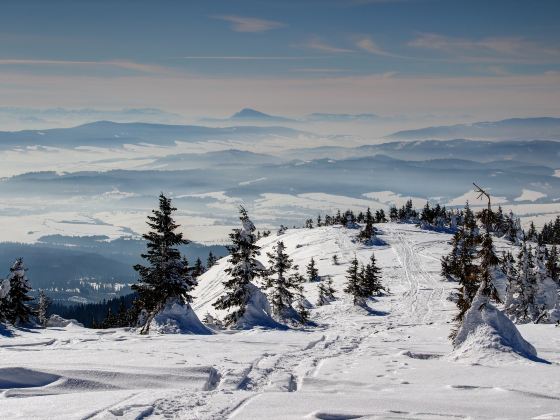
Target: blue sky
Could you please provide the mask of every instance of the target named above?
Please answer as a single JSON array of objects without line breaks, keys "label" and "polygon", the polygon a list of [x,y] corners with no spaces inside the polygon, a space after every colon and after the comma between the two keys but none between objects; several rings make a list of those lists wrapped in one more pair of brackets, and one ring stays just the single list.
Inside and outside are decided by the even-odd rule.
[{"label": "blue sky", "polygon": [[[0,16],[0,106],[63,107],[155,106],[184,113],[219,115],[244,106],[264,107],[268,110],[282,113],[314,111],[383,113],[382,105],[387,105],[386,113],[439,112],[450,109],[458,113],[482,109],[490,111],[501,105],[504,114],[558,114],[558,108],[553,96],[559,90],[560,38],[560,2],[553,0],[524,1],[394,0],[298,0],[266,1],[246,0],[168,1],[119,0],[81,1],[76,0],[18,1],[3,0]],[[456,98],[465,95],[464,107]],[[472,93],[478,91],[480,107]]]}]

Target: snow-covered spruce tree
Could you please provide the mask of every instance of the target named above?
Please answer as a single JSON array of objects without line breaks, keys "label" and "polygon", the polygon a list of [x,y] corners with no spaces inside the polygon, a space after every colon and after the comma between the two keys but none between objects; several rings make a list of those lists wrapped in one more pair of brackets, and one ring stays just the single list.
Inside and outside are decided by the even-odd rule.
[{"label": "snow-covered spruce tree", "polygon": [[511,252],[506,252],[501,259],[501,267],[506,279],[506,294],[504,304],[504,310],[507,315],[512,321],[516,322],[519,316],[519,308],[521,307],[522,291],[522,287],[519,274],[516,268],[515,259]]},{"label": "snow-covered spruce tree", "polygon": [[369,207],[368,207],[367,211],[365,215],[365,221],[364,219],[365,224],[363,229],[359,233],[358,237],[362,242],[366,244],[370,244],[374,240],[375,236],[374,218],[373,217]]},{"label": "snow-covered spruce tree", "polygon": [[134,266],[141,279],[131,287],[138,294],[141,308],[146,311],[147,315],[142,317],[141,334],[147,334],[152,320],[165,306],[173,300],[188,304],[192,302],[192,297],[190,293],[196,285],[196,280],[190,275],[177,246],[188,243],[180,232],[176,232],[179,226],[173,219],[172,214],[176,209],[171,205],[171,200],[163,194],[159,195],[159,208],[152,211],[152,215],[148,216],[148,224],[150,231],[142,236],[147,242],[147,252],[141,255],[148,263],[148,265],[138,264]]},{"label": "snow-covered spruce tree", "polygon": [[547,271],[547,275],[554,280],[560,287],[560,275],[559,254],[558,249],[556,245],[553,245],[550,250],[547,256],[546,267]]},{"label": "snow-covered spruce tree", "polygon": [[314,258],[312,257],[306,268],[307,281],[310,282],[315,282],[320,281],[320,277],[317,269],[316,266]]},{"label": "snow-covered spruce tree", "polygon": [[560,313],[560,308],[558,308],[558,288],[556,282],[549,276],[547,268],[547,254],[545,245],[539,245],[536,250],[535,263],[535,277],[536,283],[535,287],[534,306],[535,317],[533,321],[536,323],[554,322]]},{"label": "snow-covered spruce tree", "polygon": [[[450,254],[442,258],[442,275],[450,280],[459,282],[459,292],[457,298],[457,306],[459,311],[453,320],[459,325],[462,323],[464,315],[470,307],[480,285],[480,280],[476,263],[477,256],[477,247],[480,242],[480,236],[474,215],[467,202],[459,228],[453,237],[452,244],[452,250]],[[455,335],[457,330],[454,329],[451,334],[452,339]]]},{"label": "snow-covered spruce tree", "polygon": [[10,304],[9,297],[10,287],[10,283],[9,279],[0,280],[0,323],[3,323],[7,321],[9,312]]},{"label": "snow-covered spruce tree", "polygon": [[13,325],[25,324],[29,322],[32,315],[34,315],[34,311],[28,303],[34,299],[27,294],[32,290],[32,289],[26,276],[27,269],[25,267],[22,258],[18,258],[10,269],[10,274],[8,278],[10,285],[8,297],[7,320]]},{"label": "snow-covered spruce tree", "polygon": [[491,234],[488,230],[483,236],[482,241],[481,248],[478,254],[478,257],[480,261],[478,269],[479,273],[479,282],[480,280],[479,292],[488,299],[497,303],[502,303],[499,296],[496,286],[498,278],[504,275],[500,266],[500,260],[496,255]]},{"label": "snow-covered spruce tree", "polygon": [[524,242],[521,247],[518,259],[517,269],[519,277],[519,284],[520,294],[518,303],[518,307],[516,311],[516,321],[519,323],[525,323],[533,321],[537,316],[537,312],[535,306],[536,281],[535,270],[535,265],[533,255],[532,247]]},{"label": "snow-covered spruce tree", "polygon": [[242,317],[245,313],[247,305],[251,297],[251,282],[262,274],[264,269],[263,265],[255,259],[260,253],[259,247],[256,243],[256,238],[254,233],[256,229],[254,225],[251,221],[245,208],[240,206],[240,220],[242,224],[242,229],[234,229],[230,236],[232,241],[232,245],[228,247],[230,253],[229,260],[229,267],[224,270],[231,277],[224,282],[225,294],[218,299],[213,305],[217,310],[230,310],[224,321],[225,325],[229,327],[235,325]]},{"label": "snow-covered spruce tree", "polygon": [[328,304],[336,299],[335,294],[336,290],[334,289],[333,282],[331,276],[328,276],[324,281],[320,282],[318,286],[318,290],[319,294],[317,304],[318,306],[322,306]]},{"label": "snow-covered spruce tree", "polygon": [[365,266],[361,274],[361,280],[363,288],[366,290],[368,297],[381,294],[387,291],[382,284],[380,273],[381,273],[381,269],[377,266],[376,259],[374,253],[372,253],[370,258],[370,262]]},{"label": "snow-covered spruce tree", "polygon": [[265,286],[269,291],[269,299],[274,319],[281,322],[290,321],[294,320],[296,312],[292,305],[300,293],[300,278],[295,271],[298,267],[294,265],[292,260],[285,251],[285,244],[280,240],[273,248],[273,252],[267,254],[269,261],[269,267],[266,273]]},{"label": "snow-covered spruce tree", "polygon": [[359,263],[356,257],[350,262],[346,277],[347,283],[344,291],[352,296],[354,305],[361,306],[365,306],[366,300],[370,295],[367,289],[364,285],[362,279],[362,274],[360,270]]},{"label": "snow-covered spruce tree", "polygon": [[39,324],[43,327],[47,326],[48,317],[47,316],[48,310],[52,302],[51,298],[47,296],[42,288],[39,293],[38,303],[37,310],[37,317]]}]

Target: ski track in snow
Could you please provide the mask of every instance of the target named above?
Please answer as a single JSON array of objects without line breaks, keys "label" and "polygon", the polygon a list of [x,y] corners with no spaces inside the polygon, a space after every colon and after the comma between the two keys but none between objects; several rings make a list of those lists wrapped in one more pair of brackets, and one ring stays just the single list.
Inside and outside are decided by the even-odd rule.
[{"label": "ski track in snow", "polygon": [[[56,391],[52,404],[68,396],[81,399],[90,408],[75,413],[70,409],[57,418],[106,419],[178,418],[183,419],[275,419],[440,418],[560,418],[560,358],[557,353],[560,338],[548,338],[556,331],[553,326],[528,326],[523,331],[545,351],[544,357],[553,358],[551,365],[497,358],[489,365],[450,362],[442,357],[451,350],[447,337],[455,305],[447,299],[455,285],[443,280],[439,273],[441,254],[448,252],[450,235],[422,231],[411,225],[382,224],[382,237],[387,246],[367,247],[352,240],[357,232],[339,228],[326,228],[290,230],[280,237],[273,235],[262,240],[261,261],[266,261],[266,254],[279,239],[284,241],[291,256],[303,271],[310,256],[315,256],[320,274],[332,276],[339,300],[314,310],[311,319],[318,325],[304,330],[279,331],[253,330],[204,336],[161,336],[139,337],[121,330],[96,331],[79,329],[44,331],[45,337],[27,335],[0,342],[0,360],[9,361],[9,366],[25,366],[30,359],[22,354],[50,354],[43,360],[30,362],[28,387],[0,392],[0,405],[6,404],[6,413],[41,418],[43,412],[19,405],[17,399],[40,405],[38,398],[47,398]],[[371,312],[351,306],[349,297],[343,294],[347,264],[355,255],[363,264],[368,262],[373,248],[390,294],[371,300]],[[221,293],[225,265],[223,260],[203,277],[193,306],[200,317],[213,310],[211,305]],[[114,390],[73,394],[81,391],[64,385],[72,377],[113,386]],[[87,357],[105,352],[118,360],[104,372]],[[305,293],[310,301],[316,301],[316,284],[305,284]],[[94,365],[83,371],[76,370],[82,363]],[[332,266],[333,254],[338,256],[340,265]],[[133,374],[128,384],[124,378]],[[0,366],[0,389],[3,372]],[[164,364],[164,373],[157,371]]]}]

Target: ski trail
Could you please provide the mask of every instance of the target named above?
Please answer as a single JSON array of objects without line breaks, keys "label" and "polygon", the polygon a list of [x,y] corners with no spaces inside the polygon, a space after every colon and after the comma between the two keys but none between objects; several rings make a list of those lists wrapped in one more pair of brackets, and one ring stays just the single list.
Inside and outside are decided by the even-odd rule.
[{"label": "ski trail", "polygon": [[409,239],[407,234],[390,228],[386,230],[393,251],[400,265],[405,278],[408,284],[408,289],[403,293],[402,298],[397,300],[395,308],[391,311],[393,315],[405,318],[408,322],[420,324],[432,323],[442,319],[441,311],[445,308],[449,285],[441,279],[439,275],[435,275],[426,270],[425,265],[420,256],[424,257],[419,251],[435,241],[429,241],[425,243],[415,243]]}]

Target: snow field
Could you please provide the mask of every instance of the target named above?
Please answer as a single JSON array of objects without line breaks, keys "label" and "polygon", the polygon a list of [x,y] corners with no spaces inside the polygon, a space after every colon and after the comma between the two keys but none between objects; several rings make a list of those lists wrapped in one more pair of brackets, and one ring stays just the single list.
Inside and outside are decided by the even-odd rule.
[{"label": "snow field", "polygon": [[[19,332],[15,338],[0,338],[0,407],[5,418],[109,419],[159,418],[202,419],[344,419],[403,418],[427,419],[458,418],[560,418],[560,330],[552,325],[522,325],[519,329],[547,363],[531,361],[512,353],[483,349],[462,359],[449,358],[452,348],[448,338],[455,307],[447,298],[456,285],[443,280],[440,275],[440,257],[449,251],[449,235],[421,230],[411,225],[383,224],[381,237],[388,245],[367,247],[353,241],[357,231],[336,227],[288,230],[284,235],[262,238],[260,260],[266,264],[266,255],[280,239],[303,274],[310,258],[314,256],[320,276],[331,276],[339,299],[329,305],[312,309],[310,318],[317,326],[283,331],[259,329],[220,332],[213,335],[160,335],[140,336],[124,329],[88,330],[73,325],[30,332]],[[392,292],[371,302],[369,311],[351,306],[351,299],[342,292],[348,262],[355,256],[366,264],[374,250],[386,286]],[[220,316],[211,305],[222,292],[225,261],[221,261],[200,278],[192,307],[201,319],[206,312]],[[314,305],[317,299],[317,283],[305,283],[305,296]],[[333,254],[338,255],[339,265],[332,265]],[[497,242],[499,248],[507,247],[505,243]]]}]

